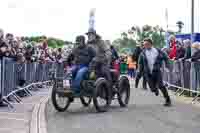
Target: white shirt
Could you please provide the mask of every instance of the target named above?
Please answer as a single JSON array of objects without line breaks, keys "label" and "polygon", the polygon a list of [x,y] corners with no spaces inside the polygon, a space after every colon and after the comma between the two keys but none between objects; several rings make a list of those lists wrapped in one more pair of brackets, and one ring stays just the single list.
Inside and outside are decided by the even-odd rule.
[{"label": "white shirt", "polygon": [[150,73],[152,73],[155,62],[158,55],[158,52],[156,48],[151,48],[150,50],[146,50],[145,53],[147,58],[148,66],[150,70]]}]

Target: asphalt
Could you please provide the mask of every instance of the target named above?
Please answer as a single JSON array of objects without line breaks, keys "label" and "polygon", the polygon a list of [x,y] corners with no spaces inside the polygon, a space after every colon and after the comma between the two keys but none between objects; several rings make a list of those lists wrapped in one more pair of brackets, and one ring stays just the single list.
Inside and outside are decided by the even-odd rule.
[{"label": "asphalt", "polygon": [[176,101],[176,97],[172,94],[171,95],[173,102],[173,107],[164,107],[162,104],[164,103],[164,99],[160,96],[157,97],[149,91],[145,91],[141,89],[137,89],[133,88],[133,81],[132,83],[130,105],[126,108],[120,108],[117,101],[113,101],[111,108],[108,112],[104,113],[98,113],[97,114],[92,104],[89,108],[83,108],[79,100],[77,100],[69,107],[68,111],[60,113],[55,110],[51,103],[51,99],[49,102],[46,109],[47,127],[48,133],[200,133],[200,108],[189,104],[185,104],[184,102]]},{"label": "asphalt", "polygon": [[40,102],[41,99],[47,96],[48,96],[48,89],[42,88],[35,92],[32,92],[33,96],[26,97],[22,98],[22,103],[13,103],[14,109],[13,109],[6,107],[1,107],[0,110],[0,133],[29,133],[30,131],[30,123],[33,110],[35,105]]}]

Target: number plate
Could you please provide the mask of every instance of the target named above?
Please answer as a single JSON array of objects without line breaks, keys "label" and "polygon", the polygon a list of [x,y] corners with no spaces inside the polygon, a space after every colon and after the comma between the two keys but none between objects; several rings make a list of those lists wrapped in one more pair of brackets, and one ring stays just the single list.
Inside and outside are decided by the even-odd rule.
[{"label": "number plate", "polygon": [[63,80],[63,87],[69,89],[70,88],[70,84],[69,80]]}]

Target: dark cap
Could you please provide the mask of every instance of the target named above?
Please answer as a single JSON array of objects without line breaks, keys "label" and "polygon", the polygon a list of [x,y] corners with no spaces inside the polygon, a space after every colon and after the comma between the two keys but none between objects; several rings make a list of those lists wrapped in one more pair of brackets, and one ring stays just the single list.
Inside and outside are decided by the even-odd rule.
[{"label": "dark cap", "polygon": [[85,42],[85,36],[81,35],[80,35],[76,37],[76,43],[83,42]]},{"label": "dark cap", "polygon": [[146,41],[150,43],[150,44],[154,44],[153,43],[152,39],[148,38],[146,38],[142,41],[145,42]]},{"label": "dark cap", "polygon": [[96,30],[92,29],[89,29],[87,33],[86,34],[86,35],[91,34],[96,34]]}]

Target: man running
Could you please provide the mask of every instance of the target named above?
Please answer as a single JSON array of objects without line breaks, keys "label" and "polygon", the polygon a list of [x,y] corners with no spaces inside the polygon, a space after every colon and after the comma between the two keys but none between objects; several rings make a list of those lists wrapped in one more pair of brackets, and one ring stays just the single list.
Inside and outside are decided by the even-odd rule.
[{"label": "man running", "polygon": [[157,97],[159,95],[159,91],[158,88],[160,89],[163,94],[164,98],[165,98],[165,102],[164,106],[171,106],[171,100],[168,94],[168,92],[166,88],[163,83],[162,76],[161,68],[162,66],[162,62],[165,61],[167,68],[169,65],[168,58],[166,54],[160,50],[153,47],[153,42],[152,40],[147,38],[148,39],[144,39],[144,43],[145,50],[140,54],[139,61],[139,71],[141,72],[143,71],[145,78],[146,78],[150,88],[152,92],[154,92]]}]

